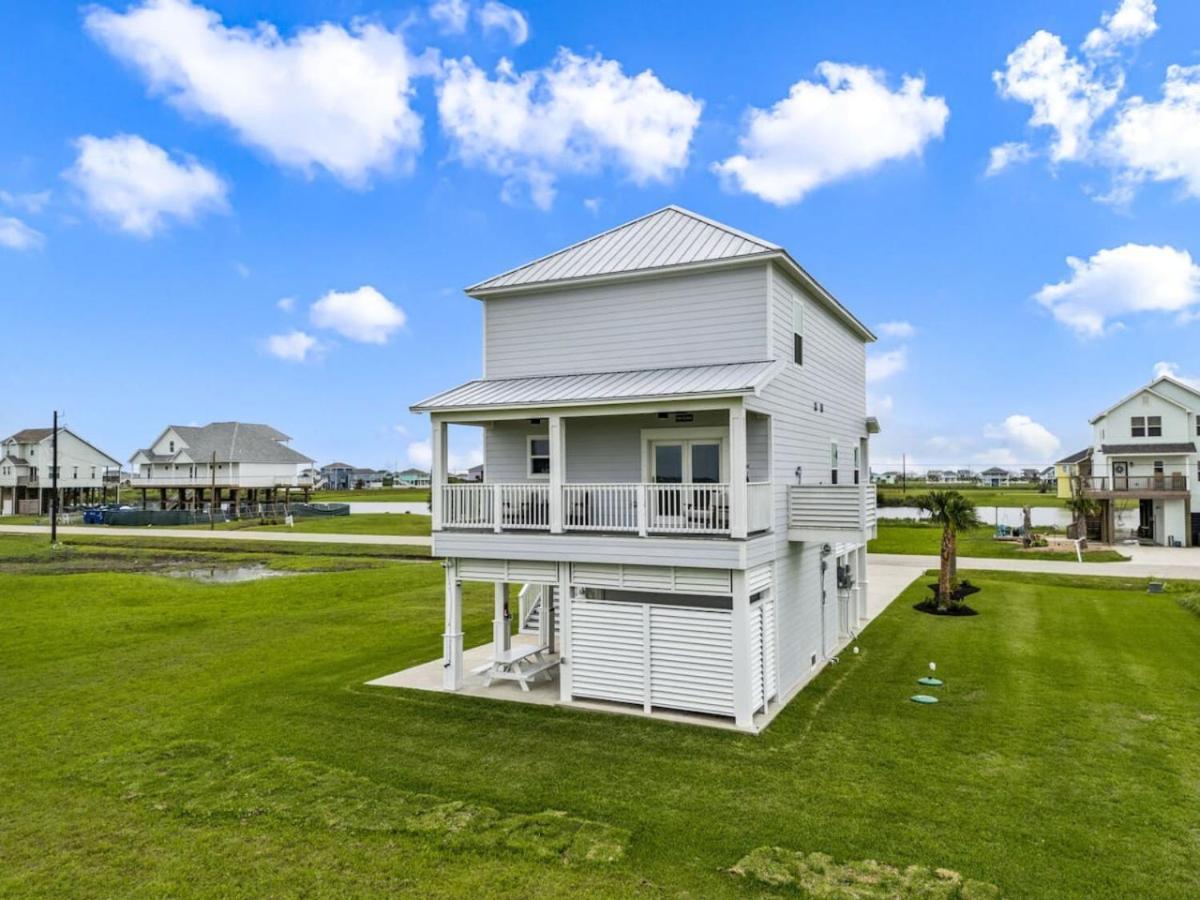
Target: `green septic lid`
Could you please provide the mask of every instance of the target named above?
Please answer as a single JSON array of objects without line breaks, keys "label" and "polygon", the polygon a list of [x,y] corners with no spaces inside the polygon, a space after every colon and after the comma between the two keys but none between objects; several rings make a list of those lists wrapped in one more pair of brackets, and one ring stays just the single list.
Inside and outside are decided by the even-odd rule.
[{"label": "green septic lid", "polygon": [[922,704],[935,704],[939,702],[937,697],[923,694],[912,695],[910,699],[914,702]]},{"label": "green septic lid", "polygon": [[918,679],[918,684],[929,686],[941,686],[945,684],[941,679],[930,676],[926,676]]}]

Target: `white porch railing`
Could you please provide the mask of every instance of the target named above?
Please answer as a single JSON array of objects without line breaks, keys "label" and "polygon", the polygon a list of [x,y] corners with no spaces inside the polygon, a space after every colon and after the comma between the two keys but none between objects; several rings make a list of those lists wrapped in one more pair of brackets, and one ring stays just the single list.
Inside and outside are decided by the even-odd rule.
[{"label": "white porch railing", "polygon": [[874,524],[876,517],[876,499],[874,485],[791,485],[788,490],[788,518],[789,536],[793,541],[861,541]]},{"label": "white porch railing", "polygon": [[[562,531],[683,535],[727,535],[731,533],[731,492],[729,484],[570,483],[562,486]],[[448,484],[441,486],[441,528],[446,529],[474,529],[551,531],[549,484],[536,483]],[[770,483],[754,483],[747,486],[747,520],[749,533],[769,530],[773,524],[773,497]]]}]

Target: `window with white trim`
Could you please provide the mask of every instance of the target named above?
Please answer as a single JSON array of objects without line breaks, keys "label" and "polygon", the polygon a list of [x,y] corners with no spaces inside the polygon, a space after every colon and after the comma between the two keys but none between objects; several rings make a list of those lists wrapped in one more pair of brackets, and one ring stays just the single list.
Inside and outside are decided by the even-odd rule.
[{"label": "window with white trim", "polygon": [[550,446],[548,436],[531,435],[528,439],[528,460],[527,475],[532,478],[548,478],[550,473]]},{"label": "window with white trim", "polygon": [[836,441],[832,441],[830,445],[831,484],[835,485],[838,484],[839,454],[838,445]]},{"label": "window with white trim", "polygon": [[804,316],[804,309],[802,301],[797,297],[793,295],[792,300],[793,360],[796,365],[803,365]]},{"label": "window with white trim", "polygon": [[1162,421],[1161,416],[1147,416],[1147,436],[1154,437],[1161,437],[1162,433]]},{"label": "window with white trim", "polygon": [[853,483],[856,485],[860,483],[860,448],[856,445],[853,449]]},{"label": "window with white trim", "polygon": [[1145,429],[1146,425],[1146,419],[1142,416],[1131,417],[1131,437],[1144,437],[1146,433]]}]

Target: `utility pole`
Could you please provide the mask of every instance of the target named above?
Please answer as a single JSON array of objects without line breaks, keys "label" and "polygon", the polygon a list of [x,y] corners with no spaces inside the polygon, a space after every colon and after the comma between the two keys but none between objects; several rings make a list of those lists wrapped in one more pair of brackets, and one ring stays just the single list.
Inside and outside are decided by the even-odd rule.
[{"label": "utility pole", "polygon": [[51,515],[51,543],[53,547],[57,542],[57,522],[59,510],[58,479],[58,414],[56,409],[53,413],[52,456],[51,478],[52,482]]},{"label": "utility pole", "polygon": [[214,507],[216,503],[216,451],[212,451],[212,457],[210,465],[210,477],[211,485],[209,510],[210,526],[210,530],[215,530]]}]

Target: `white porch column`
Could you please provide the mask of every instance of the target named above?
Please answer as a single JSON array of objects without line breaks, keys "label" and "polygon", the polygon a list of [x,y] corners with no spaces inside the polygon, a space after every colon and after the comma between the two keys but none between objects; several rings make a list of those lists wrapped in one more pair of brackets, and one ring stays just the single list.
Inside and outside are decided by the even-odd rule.
[{"label": "white porch column", "polygon": [[434,416],[431,419],[431,470],[431,512],[432,520],[431,527],[433,531],[441,531],[443,519],[443,486],[447,483],[448,469],[448,440],[447,423]]},{"label": "white porch column", "polygon": [[740,404],[730,408],[729,414],[730,490],[730,525],[732,538],[745,538],[747,534],[747,464],[746,411]]},{"label": "white porch column", "polygon": [[546,647],[551,647],[553,640],[553,629],[554,625],[552,617],[553,595],[553,585],[539,585],[540,598],[539,629],[539,646]]},{"label": "white porch column", "polygon": [[573,693],[571,660],[572,646],[570,562],[558,562],[558,584],[561,619],[560,634],[560,663],[559,668],[560,690],[560,702],[571,702]]},{"label": "white porch column", "polygon": [[462,621],[462,588],[457,576],[457,565],[455,560],[449,558],[445,563],[445,621],[443,663],[443,690],[458,691],[463,687],[463,644]]},{"label": "white porch column", "polygon": [[749,594],[745,570],[732,570],[732,655],[735,723],[739,728],[751,728],[753,724],[753,656],[750,638],[750,613]]},{"label": "white porch column", "polygon": [[508,584],[504,582],[496,582],[494,586],[493,652],[493,659],[499,659],[501,653],[507,653],[511,648],[511,633],[510,620],[506,617],[505,612],[508,596]]},{"label": "white porch column", "polygon": [[560,415],[552,414],[549,418],[548,436],[550,448],[549,503],[549,524],[551,533],[563,533],[563,486],[565,482],[565,423]]}]

